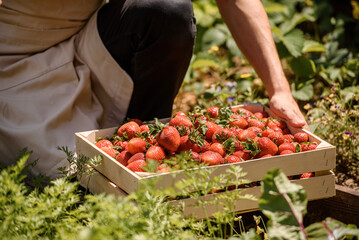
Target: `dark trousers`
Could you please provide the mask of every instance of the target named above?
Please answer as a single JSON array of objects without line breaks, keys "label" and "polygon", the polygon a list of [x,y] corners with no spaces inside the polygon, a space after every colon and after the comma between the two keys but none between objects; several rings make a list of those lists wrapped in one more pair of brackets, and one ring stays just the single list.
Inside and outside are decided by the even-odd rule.
[{"label": "dark trousers", "polygon": [[171,116],[173,101],[179,90],[188,67],[192,55],[196,29],[193,14],[192,4],[190,0],[112,0],[100,9],[97,20],[99,33],[104,44],[112,56],[125,71],[131,76],[134,83],[134,90],[127,114],[128,118],[138,118],[142,120],[152,120],[156,117],[163,118]]}]

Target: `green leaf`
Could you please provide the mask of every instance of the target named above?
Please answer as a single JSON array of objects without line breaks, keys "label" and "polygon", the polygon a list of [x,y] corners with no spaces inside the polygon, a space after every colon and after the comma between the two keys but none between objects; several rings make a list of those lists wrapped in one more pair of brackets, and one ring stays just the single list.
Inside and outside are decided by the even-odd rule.
[{"label": "green leaf", "polygon": [[278,3],[270,2],[267,4],[265,4],[265,8],[264,6],[266,13],[267,11],[267,15],[269,13],[282,12],[282,13],[286,11],[287,9],[288,8],[284,5]]},{"label": "green leaf", "polygon": [[306,82],[300,88],[296,87],[294,83],[292,84],[291,89],[291,90],[293,97],[297,99],[302,101],[306,101],[310,100],[313,96],[314,92],[314,88],[313,87],[310,83]]},{"label": "green leaf", "polygon": [[315,52],[325,52],[327,50],[325,46],[318,42],[311,40],[305,40],[302,52],[304,53]]},{"label": "green leaf", "polygon": [[[309,125],[310,131],[314,133],[317,128],[321,123],[314,123]],[[298,144],[297,146],[299,146]]]},{"label": "green leaf", "polygon": [[242,56],[243,56],[236,43],[233,38],[228,38],[226,42],[226,45],[232,55],[241,57]]},{"label": "green leaf", "polygon": [[314,62],[306,57],[300,56],[300,57],[292,59],[291,63],[290,61],[290,66],[294,73],[300,77],[308,77],[312,75],[316,72],[316,68]]},{"label": "green leaf", "polygon": [[202,49],[204,50],[208,50],[213,46],[219,46],[225,43],[227,37],[225,33],[219,29],[215,28],[210,28],[212,29],[207,30],[203,36],[202,41],[203,46]]},{"label": "green leaf", "polygon": [[205,67],[217,67],[218,65],[218,63],[212,60],[208,59],[198,59],[193,62],[192,67],[193,69]]},{"label": "green leaf", "polygon": [[268,223],[268,234],[270,239],[304,239],[306,234],[304,228],[303,221],[303,217],[306,213],[307,199],[306,193],[302,186],[290,182],[281,169],[273,169],[268,172],[263,179],[262,184],[262,195],[258,202],[261,210],[270,220]]},{"label": "green leaf", "polygon": [[297,57],[299,57],[301,54],[304,44],[304,35],[302,31],[298,29],[294,29],[283,36],[282,39],[284,45],[292,56]]},{"label": "green leaf", "polygon": [[306,228],[307,233],[309,238],[320,240],[321,239],[325,240],[328,239],[341,239],[342,237],[349,236],[354,236],[359,237],[359,229],[357,229],[353,226],[352,228],[350,225],[346,225],[338,221],[331,218],[326,218],[325,220],[319,223],[316,223],[312,224]]}]

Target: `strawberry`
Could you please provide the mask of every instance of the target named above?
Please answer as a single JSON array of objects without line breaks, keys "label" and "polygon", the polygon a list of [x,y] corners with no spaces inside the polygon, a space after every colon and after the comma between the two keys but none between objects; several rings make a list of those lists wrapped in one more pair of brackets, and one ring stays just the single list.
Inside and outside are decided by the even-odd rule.
[{"label": "strawberry", "polygon": [[283,135],[285,139],[285,141],[292,143],[294,139],[294,136],[290,134],[285,134]]},{"label": "strawberry", "polygon": [[120,153],[116,150],[112,148],[108,147],[101,147],[100,149],[109,155],[110,157],[115,158],[116,158],[117,154],[118,154]]},{"label": "strawberry", "polygon": [[275,132],[270,134],[269,133],[268,138],[271,140],[278,146],[279,146],[284,143],[285,139],[282,133],[278,132]]},{"label": "strawberry", "polygon": [[237,156],[233,155],[229,155],[231,156],[226,156],[225,158],[225,162],[229,163],[233,163],[242,162],[241,158]]},{"label": "strawberry", "polygon": [[212,142],[215,143],[215,142],[220,143],[224,142],[226,140],[231,137],[235,137],[233,133],[228,129],[224,128],[220,128],[222,129],[218,129],[213,135],[212,138]]},{"label": "strawberry", "polygon": [[248,121],[248,127],[257,127],[263,130],[265,128],[265,124],[261,121],[257,119],[253,119],[255,118],[251,119]]},{"label": "strawberry", "polygon": [[282,151],[281,150],[280,155],[283,155],[295,153],[295,152],[292,151],[288,149],[286,149]]},{"label": "strawberry", "polygon": [[108,140],[104,139],[100,140],[96,143],[96,145],[98,148],[107,147],[112,148],[113,146],[112,142]]},{"label": "strawberry", "polygon": [[221,164],[225,161],[224,160],[223,158],[219,153],[211,151],[207,151],[201,154],[200,153],[200,158],[202,162],[209,164],[209,166]]},{"label": "strawberry", "polygon": [[129,122],[135,122],[140,126],[144,123],[139,119],[133,118],[134,119],[130,119]]},{"label": "strawberry", "polygon": [[210,146],[209,150],[215,152],[219,153],[222,157],[224,157],[226,153],[224,146],[220,143],[214,143]]},{"label": "strawberry", "polygon": [[192,128],[193,125],[191,121],[187,117],[183,116],[176,116],[170,120],[169,125],[169,126],[178,127],[186,127],[188,129]]},{"label": "strawberry", "polygon": [[187,114],[181,111],[178,111],[175,116],[175,117],[178,116],[182,116],[187,117]]},{"label": "strawberry", "polygon": [[133,138],[128,142],[127,149],[131,154],[135,154],[141,152],[145,152],[146,150],[146,144],[147,144],[145,140],[144,140],[140,138],[137,137]]},{"label": "strawberry", "polygon": [[141,132],[139,125],[135,122],[131,121],[133,122],[130,122],[126,123],[119,128],[117,132],[117,134],[119,137],[123,137],[124,135],[125,134],[129,140],[135,137],[137,132]]},{"label": "strawberry", "polygon": [[212,138],[214,134],[217,130],[222,129],[220,126],[212,122],[206,122],[205,124],[208,128],[208,129],[205,134],[205,137],[207,141],[212,141]]},{"label": "strawberry", "polygon": [[163,163],[162,164],[158,166],[156,170],[158,171],[156,172],[163,173],[167,173],[171,171],[171,169],[167,164]]},{"label": "strawberry", "polygon": [[148,124],[143,124],[145,125],[141,125],[140,128],[141,133],[144,132],[150,132],[150,130],[148,126]]},{"label": "strawberry", "polygon": [[268,128],[279,127],[279,123],[278,120],[271,118],[270,117],[267,121],[266,125]]},{"label": "strawberry", "polygon": [[278,127],[272,127],[270,128],[276,132],[278,132],[283,133],[282,129]]},{"label": "strawberry", "polygon": [[267,129],[265,129],[262,133],[262,137],[268,137],[270,134],[275,132],[273,129],[269,128]]},{"label": "strawberry", "polygon": [[200,124],[200,122],[202,122],[206,123],[208,120],[206,116],[199,116],[195,121],[195,126],[194,124],[195,128],[198,128]]},{"label": "strawberry", "polygon": [[157,137],[156,139],[159,145],[171,152],[175,152],[178,148],[180,144],[180,135],[176,128],[175,128],[172,126],[166,126]]},{"label": "strawberry", "polygon": [[247,128],[248,124],[248,123],[242,116],[235,114],[230,117],[231,121],[230,119],[230,126],[235,126],[241,129],[243,129]]},{"label": "strawberry", "polygon": [[211,108],[207,108],[206,111],[209,115],[211,118],[218,118],[219,114],[219,108],[217,107],[209,107]]},{"label": "strawberry", "polygon": [[301,149],[303,152],[306,151],[310,151],[316,149],[316,147],[319,145],[316,143],[308,143],[306,144],[302,143],[301,145]]},{"label": "strawberry", "polygon": [[244,148],[241,142],[236,140],[234,140],[235,146],[234,147],[235,151],[239,151],[244,149]]},{"label": "strawberry", "polygon": [[233,112],[242,116],[248,121],[249,121],[251,115],[252,115],[254,114],[250,111],[241,107],[233,107],[232,110]]},{"label": "strawberry", "polygon": [[311,172],[307,173],[305,173],[301,174],[300,179],[313,177],[315,175]]},{"label": "strawberry", "polygon": [[277,124],[279,128],[281,128],[283,130],[287,128],[287,125],[285,121],[281,120],[277,123]]},{"label": "strawberry", "polygon": [[246,138],[253,139],[256,137],[256,133],[255,133],[252,131],[246,129],[244,130],[238,135],[238,139],[241,141],[247,142],[251,142]]},{"label": "strawberry", "polygon": [[233,155],[238,157],[244,161],[246,161],[252,159],[252,157],[250,153],[250,151],[244,150],[239,150],[241,151],[237,151],[233,153]]},{"label": "strawberry", "polygon": [[274,156],[270,154],[266,154],[260,157],[261,158],[265,158],[272,157]]},{"label": "strawberry", "polygon": [[304,142],[308,142],[309,137],[307,133],[303,132],[296,132],[298,133],[294,134],[294,142],[302,143]]},{"label": "strawberry", "polygon": [[283,135],[290,134],[291,134],[290,129],[286,128],[285,127],[282,131]]},{"label": "strawberry", "polygon": [[129,165],[128,164],[128,160],[132,157],[132,154],[125,150],[121,152],[121,153],[117,155],[116,159],[117,161],[125,166]]},{"label": "strawberry", "polygon": [[278,151],[278,148],[275,143],[271,141],[268,137],[262,137],[258,139],[257,143],[258,147],[261,151],[259,154],[259,157],[261,157],[268,154],[275,156]]},{"label": "strawberry", "polygon": [[125,150],[127,148],[128,142],[129,141],[116,141],[115,143],[115,147],[116,146],[121,148],[121,150]]},{"label": "strawberry", "polygon": [[128,164],[132,164],[131,163],[139,160],[143,160],[147,159],[145,157],[145,153],[141,152],[134,154],[127,162]]},{"label": "strawberry", "polygon": [[182,152],[191,150],[192,144],[192,143],[188,137],[188,135],[180,137],[180,144],[177,150],[178,153],[181,153]]},{"label": "strawberry", "polygon": [[268,117],[268,113],[266,112],[256,112],[255,114],[254,112],[254,116],[258,119],[268,118],[266,117]]},{"label": "strawberry", "polygon": [[146,166],[146,162],[143,160],[137,160],[139,161],[135,161],[127,165],[127,168],[132,171],[135,172],[144,172],[146,171],[142,168]]},{"label": "strawberry", "polygon": [[235,135],[233,136],[238,136],[241,131],[242,133],[243,129],[235,127],[233,127],[228,129]]},{"label": "strawberry", "polygon": [[166,156],[165,152],[163,148],[159,146],[151,146],[147,151],[145,157],[146,155],[146,160],[150,159],[159,161],[165,158]]},{"label": "strawberry", "polygon": [[200,162],[200,157],[199,153],[191,151],[192,156],[193,160],[195,160],[199,162]]},{"label": "strawberry", "polygon": [[261,128],[252,126],[253,127],[248,127],[247,130],[249,130],[257,134],[264,132],[263,131]]},{"label": "strawberry", "polygon": [[282,143],[281,145],[279,145],[278,149],[279,153],[280,153],[285,150],[288,150],[294,152],[292,153],[296,152],[295,146],[291,143],[287,142]]}]

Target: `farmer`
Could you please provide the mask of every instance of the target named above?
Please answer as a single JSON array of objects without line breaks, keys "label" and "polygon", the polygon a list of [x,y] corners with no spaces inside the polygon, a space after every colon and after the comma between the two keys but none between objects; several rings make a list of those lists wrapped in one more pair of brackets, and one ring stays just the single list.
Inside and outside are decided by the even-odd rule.
[{"label": "farmer", "polygon": [[[10,165],[23,147],[33,150],[32,160],[39,159],[34,171],[55,177],[58,172],[58,168],[66,164],[64,152],[56,150],[57,146],[68,146],[71,151],[75,150],[74,132],[117,126],[127,117],[149,120],[155,117],[161,118],[170,116],[174,99],[180,87],[191,58],[196,31],[191,0],[113,0],[106,4],[101,0],[30,0],[4,0],[0,9],[0,158],[3,165]],[[218,0],[217,4],[222,15],[240,49],[253,66],[265,85],[269,95],[271,110],[278,115],[289,120],[289,124],[295,127],[306,126],[306,122],[292,96],[275,48],[266,14],[259,0]]]}]

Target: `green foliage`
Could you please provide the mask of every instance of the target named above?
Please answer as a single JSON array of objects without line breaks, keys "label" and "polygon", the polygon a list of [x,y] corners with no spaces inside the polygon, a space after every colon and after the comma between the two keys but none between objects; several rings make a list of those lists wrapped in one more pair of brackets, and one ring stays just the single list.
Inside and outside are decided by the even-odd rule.
[{"label": "green foliage", "polygon": [[337,147],[337,171],[343,172],[354,177],[359,175],[359,148],[358,144],[359,128],[359,86],[345,88],[341,90],[339,88],[339,84],[332,84],[331,91],[321,97],[323,98],[317,101],[313,104],[307,104],[306,107],[308,110],[307,116],[314,133],[327,141]]},{"label": "green foliage", "polygon": [[344,224],[331,218],[328,218],[322,222],[313,224],[305,228],[303,222],[303,217],[306,212],[306,207],[307,203],[306,194],[302,186],[290,182],[283,172],[279,169],[274,169],[269,171],[263,179],[262,194],[261,198],[259,200],[259,205],[264,214],[268,216],[270,220],[268,223],[268,235],[270,239],[286,239],[290,240],[311,239],[342,239],[345,237],[359,237],[359,231],[356,227]]}]

